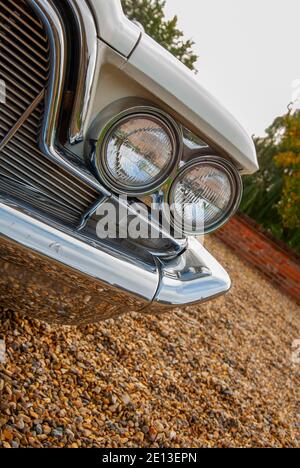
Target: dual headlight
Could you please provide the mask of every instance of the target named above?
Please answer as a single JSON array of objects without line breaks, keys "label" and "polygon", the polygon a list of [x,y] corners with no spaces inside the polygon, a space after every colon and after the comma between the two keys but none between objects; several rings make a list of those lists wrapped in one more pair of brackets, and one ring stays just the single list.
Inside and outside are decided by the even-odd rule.
[{"label": "dual headlight", "polygon": [[99,150],[94,162],[98,172],[108,185],[118,193],[137,196],[151,192],[163,184],[171,173],[173,173],[178,161],[180,142],[179,132],[176,123],[165,114],[142,106],[139,111],[125,112],[108,124],[104,131],[100,140]]},{"label": "dual headlight", "polygon": [[171,188],[169,196],[169,202],[172,206],[173,220],[173,224],[187,234],[195,234],[208,233],[213,231],[224,225],[235,212],[240,204],[242,192],[242,184],[240,175],[232,164],[222,158],[206,156],[195,160],[190,164],[184,167],[175,180]]},{"label": "dual headlight", "polygon": [[113,191],[131,196],[142,196],[155,192],[160,188],[164,191],[171,210],[171,221],[174,227],[186,234],[194,235],[211,232],[223,225],[231,217],[238,207],[241,199],[242,189],[241,177],[232,163],[218,156],[200,156],[186,164],[181,163],[182,151],[182,139],[179,128],[174,120],[164,113],[150,107],[140,107],[121,114],[107,125],[104,130],[94,158],[94,166],[100,176]]}]

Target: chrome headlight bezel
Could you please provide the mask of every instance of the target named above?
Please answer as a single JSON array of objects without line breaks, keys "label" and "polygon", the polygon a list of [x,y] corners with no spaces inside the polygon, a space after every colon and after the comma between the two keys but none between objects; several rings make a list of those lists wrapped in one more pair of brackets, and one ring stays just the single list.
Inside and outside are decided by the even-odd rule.
[{"label": "chrome headlight bezel", "polygon": [[[201,156],[184,165],[174,180],[170,188],[167,196],[169,205],[174,204],[174,196],[178,182],[181,181],[190,170],[201,165],[210,165],[226,173],[230,182],[231,188],[231,194],[230,201],[226,210],[217,222],[212,223],[199,232],[191,229],[185,229],[184,234],[189,236],[204,235],[211,233],[225,225],[238,209],[241,202],[243,191],[243,184],[241,176],[234,164],[228,160],[219,156],[209,156]],[[171,212],[171,222],[175,230],[182,231],[182,223],[179,224],[174,217],[174,213]]]},{"label": "chrome headlight bezel", "polygon": [[[182,150],[183,144],[182,140],[181,129],[175,120],[166,113],[160,109],[148,106],[137,106],[123,111],[108,121],[102,130],[97,141],[96,148],[92,162],[94,169],[102,181],[114,192],[121,195],[136,196],[144,196],[153,193],[165,184],[177,168],[182,155]],[[112,135],[116,128],[133,118],[144,118],[152,121],[160,125],[169,136],[172,146],[172,155],[169,162],[157,178],[150,183],[137,187],[123,184],[114,177],[112,175],[108,167],[106,154],[107,156],[108,145]]]}]

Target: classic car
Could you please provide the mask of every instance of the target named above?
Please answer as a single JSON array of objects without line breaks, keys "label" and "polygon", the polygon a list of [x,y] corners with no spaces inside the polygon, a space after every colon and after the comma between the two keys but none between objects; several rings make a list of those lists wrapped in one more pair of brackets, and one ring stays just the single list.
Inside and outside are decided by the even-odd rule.
[{"label": "classic car", "polygon": [[[144,32],[140,26],[126,18],[119,0],[0,0],[0,304],[1,310],[14,310],[48,322],[73,325],[90,323],[114,317],[130,311],[155,314],[204,302],[227,292],[231,285],[229,275],[203,245],[204,236],[223,226],[238,209],[242,193],[241,177],[259,169],[253,140],[226,109],[200,84],[201,80]],[[115,209],[116,217],[107,216],[108,206]]]}]

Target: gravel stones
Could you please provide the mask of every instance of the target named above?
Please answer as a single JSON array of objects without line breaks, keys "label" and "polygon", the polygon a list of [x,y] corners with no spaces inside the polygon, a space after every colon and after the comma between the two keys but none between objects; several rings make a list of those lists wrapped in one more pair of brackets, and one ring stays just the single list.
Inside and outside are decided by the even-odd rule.
[{"label": "gravel stones", "polygon": [[228,295],[201,306],[194,306],[162,316],[144,316],[136,313],[91,326],[76,328],[53,326],[27,319],[8,310],[0,310],[0,336],[6,344],[6,362],[0,365],[0,448],[31,447],[300,447],[300,365],[293,364],[291,358],[293,341],[300,338],[300,308],[250,267],[241,261],[218,240],[211,238],[208,242],[212,251],[231,274],[234,288]]}]

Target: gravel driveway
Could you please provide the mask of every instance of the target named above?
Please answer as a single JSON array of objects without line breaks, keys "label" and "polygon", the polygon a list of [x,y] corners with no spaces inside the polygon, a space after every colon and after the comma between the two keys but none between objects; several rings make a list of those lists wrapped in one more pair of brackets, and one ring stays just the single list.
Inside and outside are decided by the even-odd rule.
[{"label": "gravel driveway", "polygon": [[6,311],[0,321],[0,338],[5,339],[7,350],[7,363],[0,366],[0,447],[160,447],[266,447],[300,447],[300,364],[292,363],[292,342],[300,337],[300,307],[276,289],[213,237],[208,243],[212,251],[230,272],[234,285],[230,294],[207,304],[159,317],[132,314],[94,326],[78,329],[54,327],[28,320]]}]

